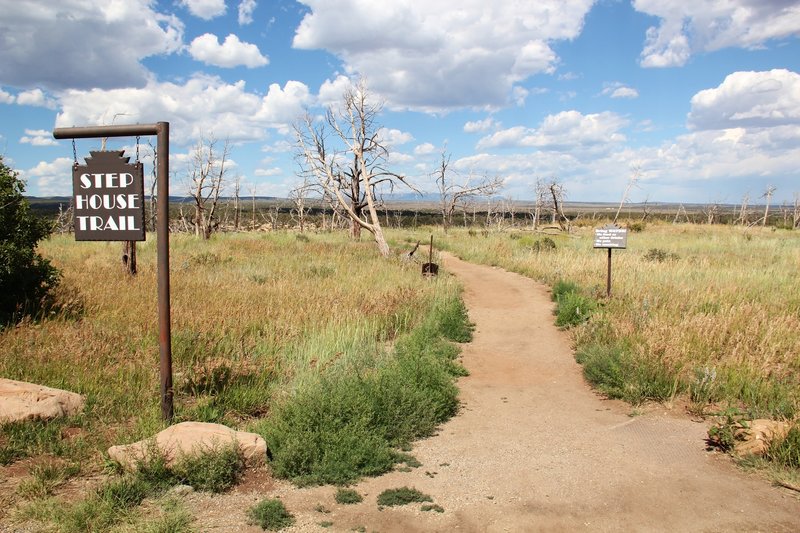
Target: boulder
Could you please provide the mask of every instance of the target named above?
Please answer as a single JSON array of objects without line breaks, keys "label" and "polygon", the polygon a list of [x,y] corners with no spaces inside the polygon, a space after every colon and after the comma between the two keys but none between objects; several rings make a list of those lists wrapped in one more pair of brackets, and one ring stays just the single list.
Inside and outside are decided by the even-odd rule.
[{"label": "boulder", "polygon": [[134,470],[140,462],[148,462],[149,454],[155,450],[164,456],[168,466],[172,466],[183,457],[199,455],[206,452],[228,446],[235,443],[239,448],[247,465],[259,464],[266,459],[267,445],[262,437],[254,433],[237,431],[220,424],[196,422],[183,422],[167,428],[151,438],[127,445],[112,446],[108,451],[109,457],[127,469]]},{"label": "boulder", "polygon": [[763,419],[758,419],[747,422],[746,426],[740,427],[735,430],[734,435],[736,443],[734,449],[736,454],[741,456],[750,455],[764,455],[769,447],[770,443],[776,439],[781,439],[785,437],[789,431],[790,425],[786,422]]},{"label": "boulder", "polygon": [[82,411],[85,401],[83,397],[79,394],[30,383],[0,378],[0,423],[5,423],[33,419],[50,419],[65,416],[72,416]]}]

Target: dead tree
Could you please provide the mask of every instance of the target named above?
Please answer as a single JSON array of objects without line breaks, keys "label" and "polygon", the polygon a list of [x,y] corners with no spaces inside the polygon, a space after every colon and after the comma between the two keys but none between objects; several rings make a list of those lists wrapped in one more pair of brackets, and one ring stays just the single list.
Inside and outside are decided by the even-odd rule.
[{"label": "dead tree", "polygon": [[305,229],[305,221],[309,211],[307,205],[308,195],[314,188],[313,184],[309,182],[307,177],[304,177],[302,182],[293,188],[289,193],[289,198],[293,205],[290,211],[290,216],[296,223],[299,227],[300,232],[303,233]]},{"label": "dead tree", "polygon": [[226,139],[221,153],[217,154],[217,142],[212,136],[208,139],[201,137],[192,152],[188,170],[189,194],[194,204],[194,216],[192,222],[194,226],[195,235],[204,239],[208,239],[217,226],[215,214],[227,169],[228,160],[230,153],[230,143]]},{"label": "dead tree", "polygon": [[555,226],[556,222],[563,231],[570,231],[571,224],[569,219],[564,213],[563,208],[563,204],[565,196],[565,191],[563,185],[554,178],[548,185],[548,190],[552,199],[552,222]]},{"label": "dead tree", "polygon": [[702,209],[703,214],[705,215],[707,224],[713,224],[719,212],[720,207],[718,202],[707,205]]},{"label": "dead tree", "polygon": [[800,227],[800,193],[794,193],[793,216],[793,221],[792,228],[795,229]]},{"label": "dead tree", "polygon": [[748,214],[749,194],[745,194],[742,198],[741,206],[739,210],[739,214],[736,220],[737,223],[743,226],[749,225]]},{"label": "dead tree", "polygon": [[776,189],[777,188],[771,185],[767,187],[765,193],[760,197],[765,198],[765,210],[763,219],[762,223],[762,227],[765,227],[767,224],[768,218],[771,199]]},{"label": "dead tree", "polygon": [[233,186],[234,217],[233,224],[234,231],[238,232],[240,227],[241,209],[240,193],[241,189],[241,182],[242,178],[241,174],[237,174],[236,178],[234,179]]},{"label": "dead tree", "polygon": [[641,169],[638,165],[632,169],[632,173],[629,179],[625,188],[618,208],[613,220],[613,223],[616,224],[622,208],[627,201],[631,190],[637,183],[641,175]]},{"label": "dead tree", "polygon": [[457,206],[473,198],[483,196],[490,196],[495,194],[503,187],[503,179],[495,176],[491,178],[485,175],[477,178],[471,175],[463,179],[460,183],[456,180],[459,174],[449,168],[451,155],[442,151],[439,168],[433,173],[439,190],[440,210],[442,216],[443,228],[445,234],[452,225],[452,218]]},{"label": "dead tree", "polygon": [[346,89],[340,106],[332,106],[327,110],[324,121],[318,123],[308,114],[301,123],[295,124],[299,159],[302,167],[337,203],[341,210],[350,220],[352,238],[359,238],[362,227],[371,233],[381,255],[389,257],[389,246],[384,236],[378,212],[377,190],[385,186],[391,190],[398,182],[412,188],[404,177],[387,169],[388,151],[386,144],[379,137],[379,126],[375,123],[382,106],[373,102],[367,88],[365,81],[361,80],[358,85]]},{"label": "dead tree", "polygon": [[537,178],[535,186],[535,200],[533,214],[533,228],[537,230],[541,222],[541,218],[548,193],[548,189],[546,184],[541,178]]}]

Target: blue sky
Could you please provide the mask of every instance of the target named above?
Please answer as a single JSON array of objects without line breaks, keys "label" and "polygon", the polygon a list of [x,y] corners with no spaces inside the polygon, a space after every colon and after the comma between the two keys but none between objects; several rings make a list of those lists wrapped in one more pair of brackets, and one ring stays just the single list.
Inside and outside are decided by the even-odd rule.
[{"label": "blue sky", "polygon": [[[756,203],[769,185],[776,188],[774,201],[789,203],[800,190],[800,0],[460,0],[394,0],[390,3],[371,0],[0,0],[0,152],[27,181],[28,195],[70,195],[71,142],[51,139],[53,127],[169,121],[171,125],[171,193],[188,191],[185,177],[190,149],[202,134],[233,143],[228,181],[239,175],[248,194],[283,196],[299,182],[292,124],[306,111],[319,116],[340,97],[347,84],[363,76],[384,107],[380,119],[383,139],[390,149],[390,167],[425,192],[436,189],[431,177],[443,150],[450,153],[455,180],[488,174],[505,178],[504,197],[532,199],[536,179],[559,178],[573,201],[618,201],[633,171],[640,175],[630,200],[739,203],[746,194]],[[77,141],[79,158],[99,146],[99,141]],[[132,150],[136,139],[111,140],[109,147]],[[146,159],[146,138],[139,150]]]}]

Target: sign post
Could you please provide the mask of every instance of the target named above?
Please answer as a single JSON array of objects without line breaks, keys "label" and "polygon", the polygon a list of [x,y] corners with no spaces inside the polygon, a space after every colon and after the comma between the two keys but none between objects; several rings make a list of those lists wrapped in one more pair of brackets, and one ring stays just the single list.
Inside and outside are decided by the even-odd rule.
[{"label": "sign post", "polygon": [[609,224],[601,228],[596,228],[594,236],[594,248],[607,248],[607,297],[611,297],[612,261],[612,248],[625,249],[627,245],[627,229],[621,228],[613,224]]},{"label": "sign post", "polygon": [[[160,384],[162,418],[168,422],[172,420],[174,412],[171,348],[169,250],[169,122],[160,122],[153,124],[122,125],[57,128],[52,132],[55,139],[126,137],[149,135],[157,135],[157,174],[158,186],[157,209],[157,246]],[[121,211],[136,201],[129,196],[136,193],[121,190],[133,185],[136,180],[132,172],[110,168],[101,168],[95,172],[79,171],[73,173],[73,184],[83,189],[74,191],[76,211],[76,240],[135,240],[128,237],[128,231],[140,232],[144,240],[143,193],[140,201],[142,212],[141,222],[137,224],[136,215]],[[85,211],[79,218],[77,201],[80,194],[81,208],[91,209],[95,206],[100,209],[113,205],[120,209],[111,212],[97,211],[92,213]],[[97,238],[78,238],[78,228],[83,228],[84,234]],[[106,152],[122,160],[120,152]],[[91,152],[93,158],[104,152]],[[123,201],[126,207],[121,209]],[[120,229],[124,223],[125,230]]]}]

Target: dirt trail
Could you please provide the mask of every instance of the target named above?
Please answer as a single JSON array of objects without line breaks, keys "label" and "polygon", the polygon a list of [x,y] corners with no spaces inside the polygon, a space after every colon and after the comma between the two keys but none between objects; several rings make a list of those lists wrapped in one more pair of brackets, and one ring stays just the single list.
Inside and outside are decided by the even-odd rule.
[{"label": "dirt trail", "polygon": [[[554,327],[548,290],[526,278],[499,269],[467,263],[445,255],[445,268],[463,281],[470,318],[477,324],[473,343],[464,346],[463,361],[472,375],[459,381],[463,406],[459,415],[441,427],[439,434],[416,444],[412,453],[424,465],[409,472],[397,471],[361,482],[354,488],[366,496],[361,504],[345,506],[334,503],[332,487],[297,489],[279,482],[272,489],[298,518],[294,531],[349,531],[362,526],[364,531],[736,531],[800,531],[800,499],[793,493],[737,470],[726,457],[704,451],[705,426],[661,409],[631,418],[631,407],[602,399],[587,387],[572,354],[568,336]],[[259,530],[242,524],[235,529],[229,521],[263,495],[239,493],[237,502],[234,494],[196,502],[209,513],[194,523],[202,530]],[[375,499],[382,490],[404,486],[414,487],[431,496],[444,512],[422,512],[418,504],[379,510]],[[331,511],[325,514],[317,510],[320,504]],[[333,522],[325,529],[320,522]]]}]

